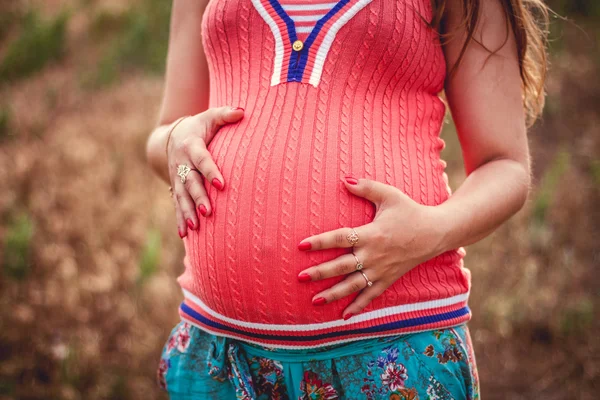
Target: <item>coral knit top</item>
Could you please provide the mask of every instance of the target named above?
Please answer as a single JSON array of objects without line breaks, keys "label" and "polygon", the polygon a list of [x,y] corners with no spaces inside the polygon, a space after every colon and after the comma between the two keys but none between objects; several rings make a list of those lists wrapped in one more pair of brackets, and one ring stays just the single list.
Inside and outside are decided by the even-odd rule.
[{"label": "coral knit top", "polygon": [[[429,0],[210,0],[202,18],[202,41],[210,72],[210,108],[227,105],[245,108],[243,120],[221,127],[207,147],[226,180],[223,192],[204,182],[213,208],[213,214],[200,220],[199,231],[189,231],[184,243],[186,252],[184,258],[185,272],[177,278],[185,296],[179,310],[181,318],[211,333],[270,347],[289,348],[310,348],[361,339],[454,326],[468,321],[472,315],[467,304],[471,278],[469,270],[463,267],[464,248],[449,251],[419,265],[400,278],[362,312],[344,322],[341,314],[357,294],[318,307],[311,305],[312,296],[342,280],[345,276],[307,283],[298,282],[297,273],[351,251],[348,247],[304,252],[296,247],[303,238],[342,227],[356,227],[373,221],[375,209],[371,202],[348,192],[343,183],[345,175],[376,180],[393,185],[421,204],[438,205],[451,196],[440,154],[445,144],[439,137],[446,107],[439,96],[446,74],[444,56],[435,32],[425,24],[433,16]],[[369,259],[364,260],[364,271],[368,273]]]}]

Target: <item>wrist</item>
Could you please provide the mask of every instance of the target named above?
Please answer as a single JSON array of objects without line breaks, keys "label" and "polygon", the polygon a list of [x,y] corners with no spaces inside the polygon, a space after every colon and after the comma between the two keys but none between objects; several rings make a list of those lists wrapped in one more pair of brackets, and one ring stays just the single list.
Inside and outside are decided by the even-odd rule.
[{"label": "wrist", "polygon": [[453,237],[455,219],[451,211],[443,203],[437,206],[432,206],[432,212],[434,216],[433,221],[433,229],[437,238],[437,245],[435,249],[437,255],[438,255],[458,247],[454,242]]},{"label": "wrist", "polygon": [[167,134],[165,145],[165,154],[167,155],[167,159],[168,161],[168,156],[169,142],[170,144],[172,134],[176,127],[184,120],[189,117],[191,116],[187,115],[179,118],[172,123],[169,127]]},{"label": "wrist", "polygon": [[166,134],[169,126],[167,125],[161,125],[156,127],[149,136],[146,143],[146,158],[147,162],[157,176],[158,176],[166,182],[169,183],[169,178],[166,158],[164,149],[165,145]]}]

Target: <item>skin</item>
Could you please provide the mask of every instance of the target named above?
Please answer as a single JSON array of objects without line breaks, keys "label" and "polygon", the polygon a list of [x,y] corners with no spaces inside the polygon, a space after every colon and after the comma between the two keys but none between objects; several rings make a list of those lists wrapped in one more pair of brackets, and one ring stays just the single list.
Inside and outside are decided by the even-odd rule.
[{"label": "skin", "polygon": [[[180,237],[185,237],[188,229],[198,230],[200,217],[211,215],[212,208],[202,180],[207,179],[219,190],[224,190],[226,183],[223,177],[206,148],[221,125],[238,122],[244,116],[244,109],[232,110],[238,105],[225,105],[221,107],[209,108],[209,71],[202,43],[199,39],[201,32],[201,17],[209,0],[178,0],[173,2],[165,79],[165,87],[157,126],[149,136],[146,147],[147,161],[156,174],[173,188],[177,226]],[[183,185],[177,174],[178,164],[187,164],[192,169]],[[168,148],[166,148],[168,133],[181,116],[191,116],[179,122],[172,131]]]},{"label": "skin", "polygon": [[[475,36],[487,49],[501,49],[493,56],[479,44],[471,42],[455,75],[448,76],[445,86],[446,97],[456,126],[463,153],[467,178],[448,200],[438,206],[428,206],[417,203],[396,187],[362,177],[352,177],[343,183],[350,193],[367,199],[375,205],[376,213],[373,222],[354,228],[360,238],[352,251],[365,266],[362,270],[374,284],[368,288],[364,276],[355,270],[356,260],[352,254],[348,253],[300,272],[298,277],[301,284],[342,275],[348,276],[327,290],[314,294],[313,304],[317,306],[360,292],[343,313],[344,320],[361,312],[369,303],[402,276],[419,264],[446,251],[475,243],[488,235],[523,207],[528,196],[530,184],[530,162],[516,45],[511,31],[505,44],[507,25],[499,2],[482,2],[480,23]],[[170,46],[167,73],[167,86],[161,114],[161,123],[170,122],[178,117],[206,107],[208,90],[206,62],[202,55],[188,49],[199,48],[197,39],[185,52],[187,36],[198,36],[200,21],[198,16],[207,1],[179,0],[174,2],[173,24],[178,25]],[[190,145],[187,153],[181,151],[187,138],[194,135],[210,139],[210,129],[218,129],[219,123],[235,122],[242,114],[222,109],[200,114],[197,121],[184,120],[173,134],[173,160],[186,154],[193,159],[202,158],[193,151],[203,152],[201,144]],[[165,126],[159,126],[149,138],[148,157],[159,174],[175,182],[173,165],[180,164],[181,160],[166,162],[164,146]],[[345,237],[352,231],[348,226],[302,239],[299,251],[315,251],[337,247],[352,247]],[[449,72],[457,59],[465,37],[460,35],[443,46]],[[461,0],[450,0],[447,5],[447,29],[453,32],[461,17]],[[181,218],[189,216],[196,198],[181,194],[177,212],[179,224]],[[223,178],[215,165],[207,161],[205,165],[206,176]],[[209,201],[197,190],[198,201]],[[174,188],[178,193],[185,187],[175,184]],[[177,65],[177,73],[168,66]]]}]

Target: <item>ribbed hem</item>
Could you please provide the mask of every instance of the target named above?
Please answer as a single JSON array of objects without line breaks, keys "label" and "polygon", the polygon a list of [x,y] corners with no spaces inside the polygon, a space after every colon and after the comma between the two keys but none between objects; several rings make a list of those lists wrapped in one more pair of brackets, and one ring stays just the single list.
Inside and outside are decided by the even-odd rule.
[{"label": "ribbed hem", "polygon": [[468,303],[469,292],[448,298],[389,307],[360,314],[346,321],[342,319],[321,323],[292,325],[255,323],[233,319],[220,314],[209,308],[197,297],[183,288],[184,300],[179,307],[179,313],[182,319],[214,335],[228,337],[272,348],[304,349],[313,348],[363,339],[453,327],[468,322],[471,318],[471,312]]}]

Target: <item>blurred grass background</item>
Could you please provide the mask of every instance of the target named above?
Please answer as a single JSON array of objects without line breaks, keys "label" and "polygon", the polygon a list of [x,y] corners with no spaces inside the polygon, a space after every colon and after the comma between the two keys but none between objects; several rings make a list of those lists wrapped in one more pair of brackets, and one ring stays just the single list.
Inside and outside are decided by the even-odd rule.
[{"label": "blurred grass background", "polygon": [[[139,0],[124,2],[109,0],[0,0],[0,289],[0,399],[165,399],[153,383],[161,348],[178,317],[177,310],[182,295],[174,279],[182,272],[183,247],[177,234],[168,190],[145,165],[144,144],[157,116],[167,44],[170,0]],[[535,187],[525,208],[490,237],[468,248],[466,262],[473,275],[471,305],[475,316],[471,323],[484,399],[597,399],[600,388],[599,294],[600,234],[600,134],[599,129],[600,3],[592,0],[550,0],[553,9],[568,20],[553,18],[551,29],[551,70],[545,116],[530,132]],[[448,145],[443,154],[454,189],[464,178],[460,149],[450,119],[442,135]]]}]

